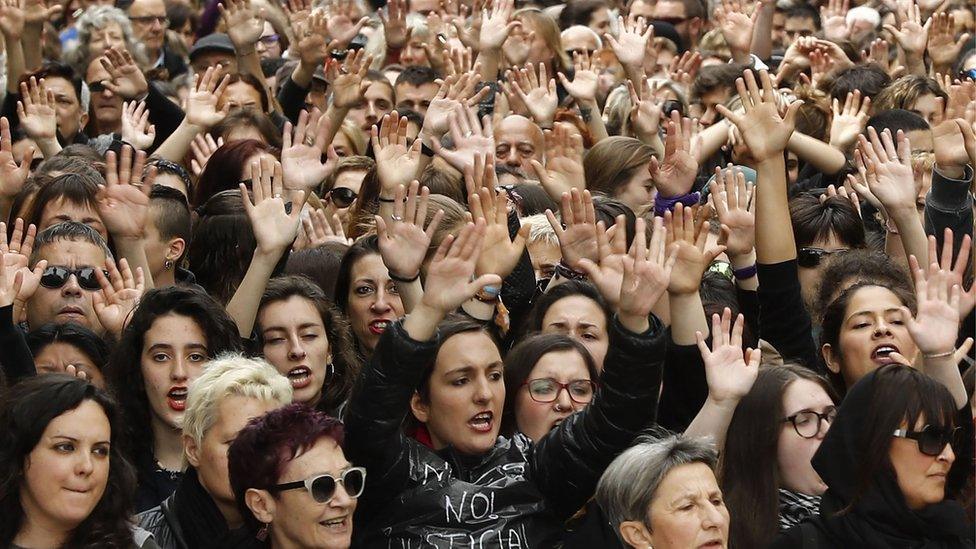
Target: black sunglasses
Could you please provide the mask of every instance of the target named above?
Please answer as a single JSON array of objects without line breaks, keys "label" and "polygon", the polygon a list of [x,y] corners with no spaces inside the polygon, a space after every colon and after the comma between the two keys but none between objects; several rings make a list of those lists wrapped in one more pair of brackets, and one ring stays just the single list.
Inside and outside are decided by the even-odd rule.
[{"label": "black sunglasses", "polygon": [[[75,275],[81,288],[91,291],[99,291],[101,288],[96,275],[96,269],[92,267],[85,267],[78,269],[71,269],[61,266],[48,266],[43,272],[39,283],[46,288],[54,289],[58,289],[64,286],[67,282],[71,275]],[[108,277],[107,270],[102,272]]]},{"label": "black sunglasses", "polygon": [[328,192],[328,199],[332,201],[338,208],[347,208],[355,201],[358,196],[356,192],[348,188],[342,187],[337,187]]},{"label": "black sunglasses", "polygon": [[91,94],[97,94],[103,92],[107,87],[101,82],[93,82],[91,83],[87,83],[87,86]]},{"label": "black sunglasses", "polygon": [[281,484],[273,487],[279,491],[305,488],[316,502],[324,504],[332,500],[335,494],[338,483],[341,483],[349,496],[354,499],[361,495],[365,487],[366,469],[362,467],[353,467],[343,472],[339,479],[329,474],[317,475],[304,480]]},{"label": "black sunglasses", "polygon": [[685,115],[684,108],[681,102],[676,100],[667,100],[663,102],[662,110],[663,116],[670,116],[672,111],[677,111],[679,115],[683,117]]},{"label": "black sunglasses", "polygon": [[814,247],[800,247],[797,252],[797,259],[799,267],[812,268],[816,267],[826,258],[833,254],[848,251],[846,250],[826,250]]},{"label": "black sunglasses", "polygon": [[956,439],[961,431],[960,426],[949,430],[931,425],[927,425],[920,431],[916,431],[904,429],[898,429],[893,432],[893,436],[899,438],[903,438],[915,440],[921,453],[930,456],[939,456],[947,445],[952,444]]}]

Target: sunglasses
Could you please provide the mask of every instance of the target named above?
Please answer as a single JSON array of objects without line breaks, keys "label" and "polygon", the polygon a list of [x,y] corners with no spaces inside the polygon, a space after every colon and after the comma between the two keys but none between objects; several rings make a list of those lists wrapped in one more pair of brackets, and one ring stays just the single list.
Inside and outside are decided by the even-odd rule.
[{"label": "sunglasses", "polygon": [[820,248],[810,247],[803,247],[798,250],[797,257],[798,265],[807,268],[812,268],[816,267],[826,258],[833,254],[847,251],[846,249],[842,250],[825,250]]},{"label": "sunglasses", "polygon": [[361,495],[365,487],[366,469],[362,467],[353,467],[343,472],[338,479],[330,474],[317,475],[304,480],[281,484],[274,486],[275,489],[281,491],[305,488],[317,503],[325,504],[330,502],[334,496],[338,485],[340,482],[349,496],[354,499]]},{"label": "sunglasses", "polygon": [[100,82],[94,82],[86,84],[89,89],[90,93],[95,94],[101,93],[106,90],[106,86]]},{"label": "sunglasses", "polygon": [[[96,275],[96,269],[92,267],[85,267],[78,269],[70,269],[66,267],[58,266],[48,266],[43,272],[39,283],[46,288],[54,289],[58,289],[64,286],[72,275],[76,276],[79,286],[85,290],[96,291],[102,289]],[[106,277],[108,276],[107,271],[102,270]]]},{"label": "sunglasses", "polygon": [[953,428],[948,430],[930,425],[926,425],[921,431],[916,431],[904,429],[898,429],[893,432],[893,436],[897,438],[902,438],[915,440],[918,446],[920,452],[926,455],[935,457],[940,455],[946,446],[953,443],[961,431],[960,427]]},{"label": "sunglasses", "polygon": [[571,400],[579,404],[588,404],[592,399],[596,390],[596,383],[590,380],[574,380],[567,383],[562,383],[550,378],[540,378],[527,381],[523,385],[528,387],[529,395],[534,401],[542,403],[550,403],[556,401],[562,390],[566,390]]},{"label": "sunglasses", "polygon": [[353,202],[357,199],[358,195],[356,192],[348,188],[342,187],[337,187],[329,191],[327,198],[333,202],[338,208],[347,208],[351,206]]},{"label": "sunglasses", "polygon": [[654,21],[667,23],[673,26],[677,26],[687,21],[689,18],[677,17],[656,17],[652,20]]},{"label": "sunglasses", "polygon": [[663,102],[662,110],[663,116],[670,116],[672,111],[677,111],[680,116],[685,116],[684,108],[681,102],[676,100],[667,100]]}]

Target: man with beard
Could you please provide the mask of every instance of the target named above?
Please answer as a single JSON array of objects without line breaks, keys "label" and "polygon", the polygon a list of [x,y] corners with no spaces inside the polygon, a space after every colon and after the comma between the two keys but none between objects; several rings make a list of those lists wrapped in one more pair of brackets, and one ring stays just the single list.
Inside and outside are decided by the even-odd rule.
[{"label": "man with beard", "polygon": [[532,121],[520,115],[510,115],[503,119],[501,123],[494,129],[496,165],[506,165],[514,169],[519,170],[522,175],[533,173],[530,160],[543,161],[545,142],[543,131]]}]

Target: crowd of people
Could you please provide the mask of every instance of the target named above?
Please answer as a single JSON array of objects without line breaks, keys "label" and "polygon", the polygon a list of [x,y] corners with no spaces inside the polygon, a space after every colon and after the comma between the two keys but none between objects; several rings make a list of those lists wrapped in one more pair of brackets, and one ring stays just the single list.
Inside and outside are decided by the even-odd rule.
[{"label": "crowd of people", "polygon": [[968,0],[105,0],[0,0],[0,255],[0,547],[22,549],[667,548],[976,548],[974,201],[976,154],[976,7]]}]

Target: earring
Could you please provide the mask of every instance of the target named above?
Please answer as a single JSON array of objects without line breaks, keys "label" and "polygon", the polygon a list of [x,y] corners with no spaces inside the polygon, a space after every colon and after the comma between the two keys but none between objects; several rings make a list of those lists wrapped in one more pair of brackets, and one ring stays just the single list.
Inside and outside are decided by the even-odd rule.
[{"label": "earring", "polygon": [[270,524],[263,524],[262,526],[256,534],[256,539],[260,541],[264,541],[268,538],[269,532]]},{"label": "earring", "polygon": [[326,364],[326,377],[330,377],[334,375],[335,373],[335,368],[333,363],[331,362],[330,362]]},{"label": "earring", "polygon": [[173,268],[174,264],[172,260],[166,260],[164,263],[164,270],[169,270]]}]

